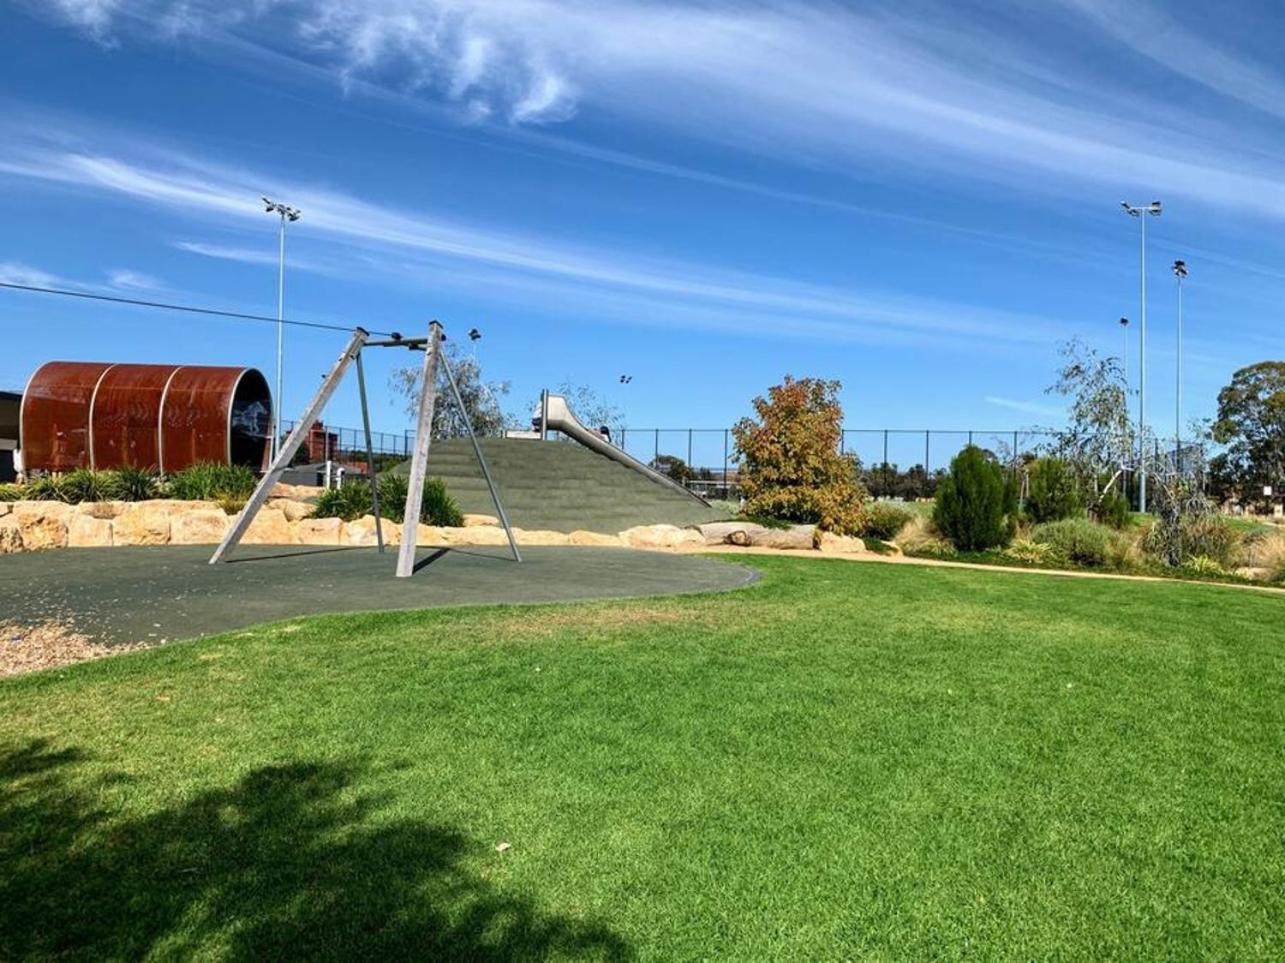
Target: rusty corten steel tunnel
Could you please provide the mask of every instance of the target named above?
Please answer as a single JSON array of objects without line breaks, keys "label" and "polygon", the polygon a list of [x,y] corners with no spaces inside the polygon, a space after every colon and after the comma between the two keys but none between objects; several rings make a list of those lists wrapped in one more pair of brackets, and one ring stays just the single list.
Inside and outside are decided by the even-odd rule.
[{"label": "rusty corten steel tunnel", "polygon": [[171,473],[198,462],[237,464],[259,469],[264,467],[271,428],[272,399],[266,379],[257,369],[237,367],[54,361],[42,365],[32,376],[22,398],[19,440],[26,470],[66,471],[78,468],[107,469],[130,466]]}]

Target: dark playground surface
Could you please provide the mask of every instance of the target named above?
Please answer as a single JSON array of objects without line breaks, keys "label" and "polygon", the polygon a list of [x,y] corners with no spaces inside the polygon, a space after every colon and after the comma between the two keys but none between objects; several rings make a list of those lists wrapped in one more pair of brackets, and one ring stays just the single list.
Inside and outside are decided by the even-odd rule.
[{"label": "dark playground surface", "polygon": [[409,609],[465,604],[557,602],[726,590],[747,585],[756,578],[751,569],[708,558],[609,548],[530,547],[522,549],[524,563],[514,563],[506,548],[419,549],[419,568],[411,579],[394,579],[396,548],[381,556],[374,548],[334,548],[295,546],[242,546],[227,563],[207,565],[213,546],[166,546],[68,549],[0,556],[0,620],[31,624],[58,622],[103,644],[169,641],[232,630],[259,623],[319,613]]}]

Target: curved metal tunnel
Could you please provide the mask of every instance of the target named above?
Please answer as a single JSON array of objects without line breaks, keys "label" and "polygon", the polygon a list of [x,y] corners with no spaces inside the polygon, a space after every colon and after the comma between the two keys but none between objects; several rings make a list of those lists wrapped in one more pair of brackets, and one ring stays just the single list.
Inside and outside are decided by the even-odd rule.
[{"label": "curved metal tunnel", "polygon": [[32,376],[23,395],[20,414],[20,440],[23,465],[27,470],[66,471],[84,467],[98,470],[130,466],[170,473],[198,462],[237,464],[259,469],[265,465],[272,422],[272,400],[266,379],[257,369],[240,367],[52,361],[41,366]]}]

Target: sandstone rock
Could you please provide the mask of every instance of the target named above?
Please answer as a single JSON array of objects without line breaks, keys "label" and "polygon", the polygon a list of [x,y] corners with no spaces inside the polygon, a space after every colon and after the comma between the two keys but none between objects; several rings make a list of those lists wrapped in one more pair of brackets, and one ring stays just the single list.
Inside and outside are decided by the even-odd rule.
[{"label": "sandstone rock", "polygon": [[52,501],[35,501],[21,500],[10,503],[12,515],[20,519],[37,517],[44,518],[55,518],[65,522],[75,510],[75,506],[60,502]]},{"label": "sandstone rock", "polygon": [[72,515],[72,506],[56,502],[14,502],[10,517],[15,520],[21,532],[23,550],[35,550],[49,548],[64,548],[67,543],[67,521]]},{"label": "sandstone rock", "polygon": [[96,519],[114,519],[124,512],[131,503],[117,500],[86,502],[73,506],[73,515],[87,516]]},{"label": "sandstone rock", "polygon": [[294,542],[305,545],[325,545],[338,546],[340,542],[343,521],[338,518],[317,518],[303,520],[290,523]]},{"label": "sandstone rock", "polygon": [[[376,536],[374,515],[367,515],[355,521],[344,523],[340,538],[341,544],[357,546],[376,546],[378,542]],[[399,545],[401,537],[401,525],[388,519],[382,519],[382,532],[385,545]]]},{"label": "sandstone rock", "polygon": [[646,549],[662,549],[702,547],[706,544],[700,532],[688,529],[682,529],[666,523],[646,526],[636,526],[619,533],[619,537],[623,543],[631,547]]},{"label": "sandstone rock", "polygon": [[19,552],[23,550],[23,542],[21,530],[16,518],[11,514],[0,517],[0,555]]},{"label": "sandstone rock", "polygon": [[594,532],[585,530],[572,531],[568,537],[568,544],[582,546],[601,546],[622,547],[623,543],[620,536]]},{"label": "sandstone rock", "polygon": [[303,520],[310,516],[315,506],[308,502],[284,498],[273,498],[266,503],[266,507],[281,510],[289,522],[295,522]]},{"label": "sandstone rock", "polygon": [[273,488],[270,494],[271,499],[282,498],[296,500],[301,500],[317,496],[325,489],[320,486],[296,485],[278,482]]},{"label": "sandstone rock", "polygon": [[171,516],[168,506],[151,502],[139,502],[128,505],[113,521],[113,545],[163,545],[169,542],[171,534]]},{"label": "sandstone rock", "polygon": [[231,520],[221,508],[201,508],[187,511],[172,517],[170,543],[175,544],[216,544],[220,542],[231,524]]},{"label": "sandstone rock", "polygon": [[486,526],[498,526],[500,523],[498,518],[493,515],[465,513],[463,516],[463,526],[467,528]]},{"label": "sandstone rock", "polygon": [[743,521],[732,521],[703,524],[691,527],[700,533],[706,545],[719,545],[728,544],[746,546],[752,544],[755,534],[768,531],[766,527],[755,523]]},{"label": "sandstone rock", "polygon": [[440,546],[452,544],[462,544],[458,542],[452,542],[448,533],[453,532],[462,532],[464,529],[449,529],[437,526],[432,526],[421,523],[417,526],[416,546]]},{"label": "sandstone rock", "polygon": [[[505,531],[498,527],[475,527],[471,528],[445,528],[441,529],[447,544],[483,546],[490,545],[508,545],[508,540]],[[519,539],[519,544],[521,529],[514,529],[515,538]],[[539,542],[538,544],[554,544],[553,542]],[[540,533],[554,535],[560,533]],[[537,544],[536,542],[528,542],[525,544]]]},{"label": "sandstone rock", "polygon": [[101,518],[86,514],[72,514],[67,525],[67,547],[104,547],[113,545],[113,521],[108,518]]},{"label": "sandstone rock", "polygon": [[[569,536],[565,533],[548,530],[526,530],[515,528],[514,533],[515,539],[519,545],[541,546],[557,546],[569,544]],[[502,528],[493,529],[470,529],[475,532],[489,531],[495,531],[499,533],[501,539],[497,542],[489,542],[485,544],[507,544],[507,538]]]},{"label": "sandstone rock", "polygon": [[764,528],[760,531],[751,534],[751,546],[762,547],[789,550],[812,550],[814,546],[815,527],[810,525],[795,525],[785,529],[776,529]]},{"label": "sandstone rock", "polygon": [[820,532],[817,541],[817,548],[824,554],[863,554],[869,552],[861,538],[850,536],[839,535],[829,532]]},{"label": "sandstone rock", "polygon": [[264,507],[256,516],[241,541],[245,544],[268,544],[277,545],[292,544],[292,532],[284,514],[280,509]]},{"label": "sandstone rock", "polygon": [[0,518],[9,515],[12,509],[11,503],[7,502],[0,502]]}]

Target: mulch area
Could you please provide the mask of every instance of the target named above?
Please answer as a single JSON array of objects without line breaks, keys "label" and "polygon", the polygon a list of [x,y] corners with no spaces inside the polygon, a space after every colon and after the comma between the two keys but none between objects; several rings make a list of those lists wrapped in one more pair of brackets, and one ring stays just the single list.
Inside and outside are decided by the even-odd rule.
[{"label": "mulch area", "polygon": [[14,676],[38,670],[68,665],[146,648],[146,643],[103,645],[95,642],[66,624],[53,622],[27,626],[16,622],[0,622],[0,677]]}]

